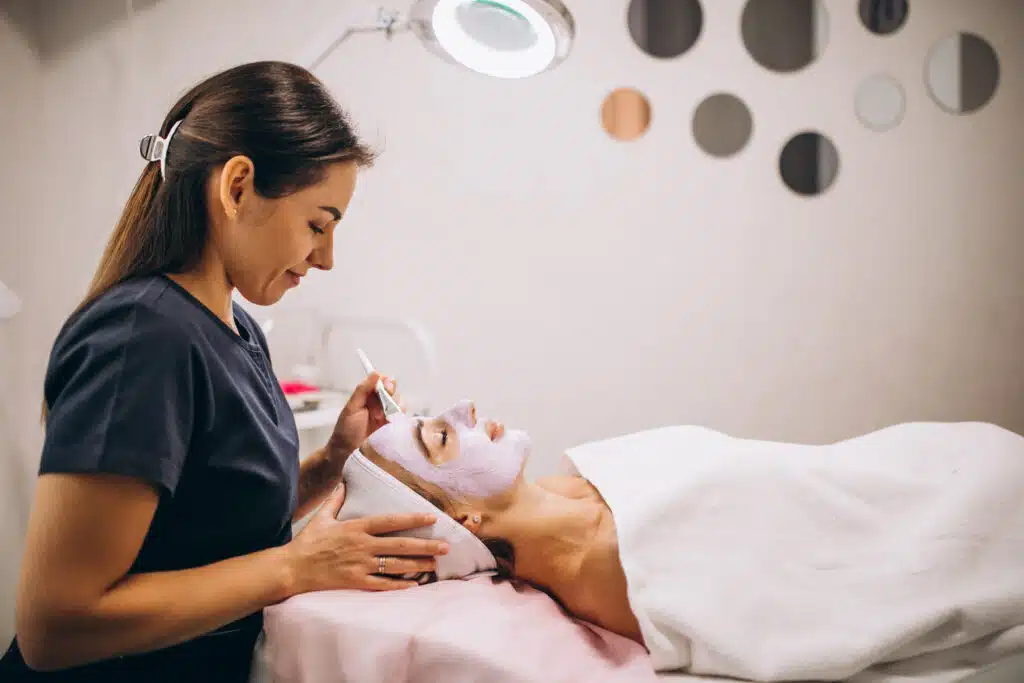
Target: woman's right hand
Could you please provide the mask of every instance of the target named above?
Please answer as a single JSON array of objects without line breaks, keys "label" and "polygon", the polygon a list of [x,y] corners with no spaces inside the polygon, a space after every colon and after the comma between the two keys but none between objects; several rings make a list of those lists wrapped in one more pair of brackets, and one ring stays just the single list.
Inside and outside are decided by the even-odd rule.
[{"label": "woman's right hand", "polygon": [[[426,514],[399,514],[340,521],[336,517],[345,499],[345,485],[340,483],[298,535],[285,546],[293,580],[293,594],[324,590],[353,589],[377,591],[401,589],[418,585],[414,582],[386,576],[436,571],[436,556],[446,554],[449,546],[441,541],[403,537],[380,538],[376,535],[428,526],[436,521],[435,515]],[[379,574],[381,557],[385,558],[383,575]]]}]

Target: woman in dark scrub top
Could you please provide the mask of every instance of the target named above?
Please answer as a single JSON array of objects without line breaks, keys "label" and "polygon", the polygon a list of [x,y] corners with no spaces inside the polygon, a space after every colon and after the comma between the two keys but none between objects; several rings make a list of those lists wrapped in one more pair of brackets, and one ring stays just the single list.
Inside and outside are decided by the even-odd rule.
[{"label": "woman in dark scrub top", "polygon": [[[201,82],[172,107],[157,135],[143,140],[143,155],[150,160],[129,198],[84,301],[62,328],[52,349],[45,381],[46,434],[18,593],[16,637],[0,664],[0,681],[246,682],[264,607],[303,592],[336,589],[390,590],[410,586],[393,576],[432,569],[444,546],[434,541],[380,536],[388,532],[428,525],[432,518],[412,515],[339,522],[334,517],[344,498],[339,472],[345,457],[384,422],[373,388],[378,376],[368,376],[342,411],[328,444],[299,465],[297,427],[272,370],[262,330],[232,299],[233,289],[258,306],[275,303],[311,269],[330,270],[335,232],[353,193],[358,169],[373,161],[322,84],[305,69],[277,61],[236,66]],[[327,501],[294,540],[290,524]]]}]

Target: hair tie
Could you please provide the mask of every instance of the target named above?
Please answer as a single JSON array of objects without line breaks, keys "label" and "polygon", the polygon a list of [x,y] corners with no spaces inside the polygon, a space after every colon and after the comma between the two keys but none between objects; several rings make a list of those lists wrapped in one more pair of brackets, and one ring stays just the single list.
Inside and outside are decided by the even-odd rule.
[{"label": "hair tie", "polygon": [[144,136],[140,142],[140,153],[143,158],[149,162],[160,161],[161,178],[166,179],[166,158],[167,152],[170,142],[183,119],[176,121],[171,128],[166,138],[160,137],[159,134],[152,134]]}]

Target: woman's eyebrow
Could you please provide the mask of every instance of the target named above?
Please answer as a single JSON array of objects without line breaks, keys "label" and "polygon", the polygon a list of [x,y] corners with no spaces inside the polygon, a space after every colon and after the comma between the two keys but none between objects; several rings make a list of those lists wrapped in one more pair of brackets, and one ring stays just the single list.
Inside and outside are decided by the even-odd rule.
[{"label": "woman's eyebrow", "polygon": [[338,208],[333,206],[327,205],[325,206],[319,206],[320,209],[329,213],[332,215],[334,221],[338,221],[341,217],[341,213]]}]

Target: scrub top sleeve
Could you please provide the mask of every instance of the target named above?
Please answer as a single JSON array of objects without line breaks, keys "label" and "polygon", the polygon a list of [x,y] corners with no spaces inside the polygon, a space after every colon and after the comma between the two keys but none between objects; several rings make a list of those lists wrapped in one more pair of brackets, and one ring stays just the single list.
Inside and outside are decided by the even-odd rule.
[{"label": "scrub top sleeve", "polygon": [[101,312],[90,311],[63,330],[54,347],[45,382],[45,396],[49,407],[40,473],[105,473],[140,478],[173,495],[185,462],[194,423],[195,371],[191,341],[177,322],[141,303],[133,302]]}]

